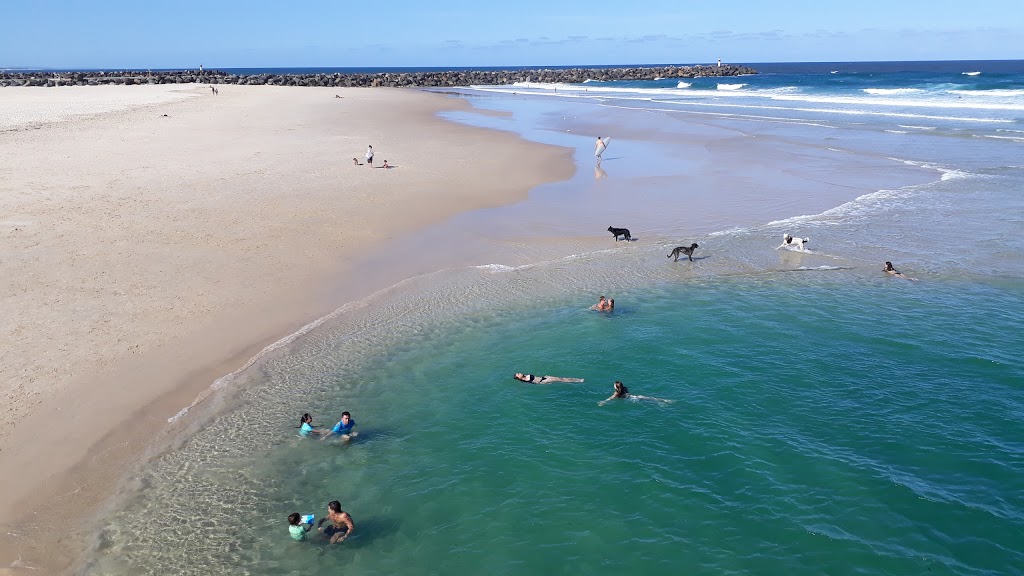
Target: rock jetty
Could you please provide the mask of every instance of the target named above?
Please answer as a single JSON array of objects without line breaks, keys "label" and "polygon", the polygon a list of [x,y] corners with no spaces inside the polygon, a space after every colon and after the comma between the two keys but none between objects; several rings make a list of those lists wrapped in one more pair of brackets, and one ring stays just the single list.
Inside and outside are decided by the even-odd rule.
[{"label": "rock jetty", "polygon": [[454,87],[474,85],[505,85],[520,82],[561,83],[581,83],[585,81],[648,80],[676,78],[721,77],[757,74],[757,70],[737,65],[715,66],[684,66],[608,68],[533,69],[496,71],[490,70],[472,70],[437,72],[326,73],[316,74],[232,74],[215,70],[148,71],[6,72],[0,73],[0,86],[38,86],[43,87],[66,86],[161,84],[217,84],[340,87]]}]

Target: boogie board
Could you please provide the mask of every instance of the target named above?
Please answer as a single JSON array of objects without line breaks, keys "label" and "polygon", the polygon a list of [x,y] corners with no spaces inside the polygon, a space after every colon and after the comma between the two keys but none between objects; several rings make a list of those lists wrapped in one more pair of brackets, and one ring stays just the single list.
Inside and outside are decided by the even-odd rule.
[{"label": "boogie board", "polygon": [[603,153],[607,148],[610,143],[611,138],[603,138],[604,146],[597,146],[595,150],[595,157],[600,158]]},{"label": "boogie board", "polygon": [[315,515],[313,514],[307,514],[309,515],[305,515],[301,516],[300,520],[300,524],[307,524],[312,525],[314,522]]}]

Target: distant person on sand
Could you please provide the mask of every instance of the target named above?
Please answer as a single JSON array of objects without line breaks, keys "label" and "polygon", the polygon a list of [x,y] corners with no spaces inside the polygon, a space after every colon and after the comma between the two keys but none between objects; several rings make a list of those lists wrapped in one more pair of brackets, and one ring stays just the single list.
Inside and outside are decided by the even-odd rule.
[{"label": "distant person on sand", "polygon": [[601,137],[597,137],[595,144],[595,157],[600,161],[603,153],[607,147],[607,144],[603,141]]},{"label": "distant person on sand", "polygon": [[367,150],[365,154],[366,162],[367,165],[372,167],[374,152],[371,144]]},{"label": "distant person on sand", "polygon": [[356,159],[354,156],[352,160],[354,165],[358,166],[363,165],[358,161],[357,157]]},{"label": "distant person on sand", "polygon": [[530,374],[516,373],[514,378],[523,382],[534,384],[547,384],[557,382],[579,383],[584,382],[584,379],[576,378],[568,378],[549,376],[538,377]]},{"label": "distant person on sand", "polygon": [[381,168],[388,169],[392,167],[389,164],[387,159],[385,159]]},{"label": "distant person on sand", "polygon": [[321,431],[317,430],[318,425],[313,425],[312,422],[313,419],[309,413],[304,413],[300,419],[299,434],[304,437],[321,434]]},{"label": "distant person on sand", "polygon": [[613,387],[613,394],[608,398],[598,403],[598,405],[602,406],[608,402],[615,399],[625,399],[627,398],[639,400],[648,400],[668,404],[672,403],[672,400],[658,398],[632,394],[630,394],[627,387],[620,381],[615,381]]},{"label": "distant person on sand", "polygon": [[885,262],[884,272],[896,277],[914,281],[918,280],[916,278],[912,278],[903,274],[894,268],[890,260]]},{"label": "distant person on sand", "polygon": [[[330,538],[329,543],[334,544],[342,542],[354,532],[354,522],[349,514],[341,509],[340,502],[336,500],[328,503],[328,513],[326,517],[321,519],[318,525],[318,531],[323,533]],[[330,520],[332,524],[326,528],[323,527],[324,522]]]}]

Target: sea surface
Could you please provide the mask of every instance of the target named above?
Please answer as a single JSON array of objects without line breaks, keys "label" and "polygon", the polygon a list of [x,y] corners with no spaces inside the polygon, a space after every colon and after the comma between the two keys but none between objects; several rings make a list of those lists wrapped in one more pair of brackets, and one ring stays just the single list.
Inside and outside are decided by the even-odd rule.
[{"label": "sea surface", "polygon": [[[540,187],[520,204],[461,215],[416,238],[484,245],[474,265],[445,267],[402,282],[338,312],[219,384],[213,397],[182,416],[204,424],[148,465],[100,524],[85,574],[600,574],[922,574],[1003,575],[1024,573],[1024,182],[1024,67],[1020,62],[758,65],[764,74],[738,78],[468,88],[452,94],[498,115],[449,114],[456,121],[516,131],[529,139],[576,148],[579,171],[570,181]],[[290,541],[285,517],[291,512],[323,514],[334,498],[354,517],[357,532],[342,545]],[[349,442],[300,438],[296,428],[302,412],[328,427],[350,410],[360,434]],[[516,371],[586,379],[580,384],[528,385],[511,378]],[[783,232],[810,238],[808,253],[778,248]],[[666,259],[671,247],[700,242],[694,261]],[[637,241],[615,243],[604,226],[630,226]],[[605,403],[617,379],[639,397]],[[617,299],[612,314],[588,310],[600,293]],[[594,136],[613,138],[600,165],[593,158]],[[887,259],[913,280],[890,277],[880,270]]]}]

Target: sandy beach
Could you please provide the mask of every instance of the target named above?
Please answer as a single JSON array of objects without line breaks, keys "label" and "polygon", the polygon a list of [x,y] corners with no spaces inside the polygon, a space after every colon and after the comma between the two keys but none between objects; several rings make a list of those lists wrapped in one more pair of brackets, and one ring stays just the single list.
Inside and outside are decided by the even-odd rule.
[{"label": "sandy beach", "polygon": [[[173,431],[169,419],[220,376],[233,371],[263,347],[342,304],[381,288],[361,261],[366,251],[383,241],[469,210],[521,200],[537,184],[569,178],[574,169],[569,150],[525,141],[514,134],[450,123],[435,116],[440,110],[471,109],[464,101],[414,90],[257,87],[221,87],[219,96],[199,86],[110,87],[6,88],[0,94],[0,244],[0,338],[4,343],[0,374],[0,528],[0,567],[27,561],[49,573],[68,570],[82,542],[74,523],[91,515],[156,438]],[[416,247],[377,263],[393,276],[416,266]],[[374,168],[364,165],[367,144],[376,149]],[[386,158],[394,169],[377,169]]]}]

